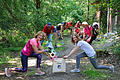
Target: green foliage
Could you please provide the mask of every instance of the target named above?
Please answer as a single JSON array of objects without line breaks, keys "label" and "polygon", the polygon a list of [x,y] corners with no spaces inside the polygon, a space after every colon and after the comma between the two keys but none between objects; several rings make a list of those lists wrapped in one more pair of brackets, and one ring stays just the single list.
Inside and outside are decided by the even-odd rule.
[{"label": "green foliage", "polygon": [[89,76],[90,80],[99,79],[104,79],[108,77],[109,76],[104,73],[102,73],[100,72],[95,70],[87,69],[85,72],[86,76]]}]

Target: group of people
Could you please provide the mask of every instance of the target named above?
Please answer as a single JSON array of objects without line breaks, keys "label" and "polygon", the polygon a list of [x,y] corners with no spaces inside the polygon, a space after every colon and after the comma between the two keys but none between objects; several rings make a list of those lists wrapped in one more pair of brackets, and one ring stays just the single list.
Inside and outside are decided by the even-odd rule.
[{"label": "group of people", "polygon": [[65,59],[76,53],[79,49],[83,50],[83,52],[79,53],[77,53],[76,58],[76,65],[74,69],[70,71],[73,72],[80,72],[80,68],[79,70],[80,64],[80,58],[88,57],[91,63],[94,67],[96,69],[106,69],[112,71],[110,72],[114,72],[114,66],[112,65],[109,66],[105,65],[98,65],[97,61],[96,60],[96,53],[92,46],[91,45],[92,41],[95,40],[98,34],[98,29],[99,31],[100,27],[99,23],[95,22],[94,22],[92,26],[88,25],[88,23],[86,22],[82,22],[83,30],[83,32],[81,32],[81,28],[80,30],[81,25],[79,21],[78,20],[75,26],[74,33],[71,38],[71,41],[75,47],[69,54],[64,56],[63,58]]},{"label": "group of people", "polygon": [[[98,65],[96,61],[96,53],[91,45],[90,45],[95,38],[96,38],[97,34],[97,29],[99,29],[99,27],[98,23],[94,23],[92,27],[88,25],[88,23],[87,22],[83,22],[82,25],[84,29],[83,28],[83,32],[82,33],[80,27],[81,25],[79,21],[78,20],[75,26],[75,29],[73,29],[73,26],[72,21],[69,22],[64,22],[60,23],[56,26],[54,26],[50,23],[46,24],[44,28],[43,27],[43,31],[39,31],[35,36],[35,37],[29,40],[21,51],[20,56],[21,58],[22,68],[5,68],[5,73],[7,77],[10,77],[11,75],[11,71],[26,72],[28,68],[28,57],[36,57],[37,59],[37,73],[36,71],[35,75],[44,75],[45,73],[40,70],[40,67],[42,56],[41,54],[45,54],[47,56],[51,59],[50,55],[46,52],[50,52],[49,51],[48,49],[44,49],[43,50],[42,45],[47,36],[49,42],[52,42],[52,35],[55,35],[55,45],[57,48],[57,43],[58,33],[60,33],[60,38],[63,39],[63,32],[65,29],[69,29],[71,32],[70,31],[71,38],[71,42],[75,45],[77,46],[67,55],[63,57],[65,59],[72,55],[73,54],[79,49],[81,49],[84,51],[80,53],[76,56],[76,65],[74,70],[71,70],[71,72],[80,72],[79,68],[80,62],[80,58],[86,57],[90,57],[89,58],[93,66],[97,69],[108,69],[113,72],[114,72],[114,66],[110,66]],[[73,30],[74,30],[73,36],[72,34]],[[93,32],[94,30],[95,32]],[[94,33],[96,32],[96,34]]]}]

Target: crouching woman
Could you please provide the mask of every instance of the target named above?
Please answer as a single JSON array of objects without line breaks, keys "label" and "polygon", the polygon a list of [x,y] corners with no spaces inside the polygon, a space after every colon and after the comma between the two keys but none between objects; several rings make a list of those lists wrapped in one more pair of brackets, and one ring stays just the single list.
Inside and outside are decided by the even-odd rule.
[{"label": "crouching woman", "polygon": [[22,68],[5,68],[5,73],[7,77],[10,77],[11,75],[11,71],[26,72],[28,68],[28,57],[36,57],[37,59],[37,72],[34,74],[38,75],[42,75],[46,73],[44,71],[43,73],[40,69],[40,66],[42,57],[41,53],[42,55],[42,53],[46,55],[50,58],[50,57],[46,52],[47,50],[42,49],[42,47],[40,43],[40,40],[46,39],[44,38],[46,37],[44,32],[40,31],[35,35],[35,37],[29,40],[26,44],[22,50],[20,54],[22,66]]}]

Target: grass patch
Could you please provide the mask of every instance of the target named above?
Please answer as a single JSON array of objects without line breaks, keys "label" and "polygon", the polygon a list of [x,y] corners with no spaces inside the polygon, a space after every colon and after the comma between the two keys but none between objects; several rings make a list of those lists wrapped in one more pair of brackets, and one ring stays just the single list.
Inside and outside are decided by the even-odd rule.
[{"label": "grass patch", "polygon": [[[80,74],[84,76],[83,77],[87,78],[85,79],[94,80],[99,80],[97,79],[104,80],[108,80],[109,79],[111,75],[109,73],[105,72],[103,72],[103,70],[98,69],[98,70],[93,68],[92,65],[87,65],[90,67],[85,68],[87,69]],[[108,72],[109,72],[109,71],[108,70]],[[84,73],[83,74],[83,72],[84,72]]]}]

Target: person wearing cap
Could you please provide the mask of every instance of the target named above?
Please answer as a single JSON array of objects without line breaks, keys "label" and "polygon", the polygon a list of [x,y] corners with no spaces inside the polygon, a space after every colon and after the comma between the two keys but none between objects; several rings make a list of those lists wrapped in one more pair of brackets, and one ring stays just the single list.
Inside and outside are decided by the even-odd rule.
[{"label": "person wearing cap", "polygon": [[[55,37],[55,47],[57,47],[57,41],[56,28],[54,28],[54,27],[50,22],[44,26],[43,31],[44,32],[45,32],[49,42],[52,42],[52,34],[55,35],[56,39]],[[43,43],[43,42],[42,41],[42,43]]]},{"label": "person wearing cap", "polygon": [[74,34],[77,34],[79,37],[81,35],[81,31],[80,27],[81,25],[79,21],[77,21],[77,23],[75,25]]},{"label": "person wearing cap", "polygon": [[93,30],[92,32],[93,28],[89,25],[88,24],[87,22],[83,22],[82,24],[83,28],[83,40],[87,41],[90,45],[94,39]]}]

